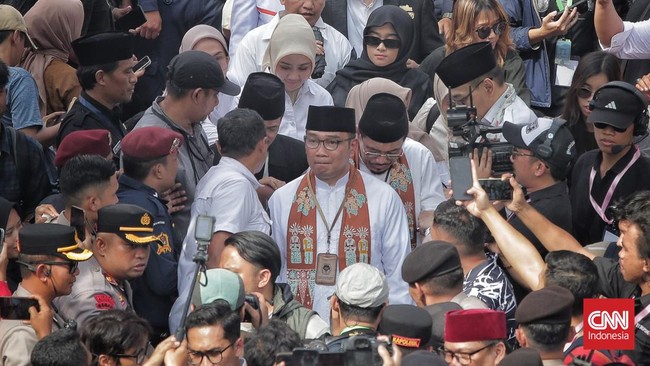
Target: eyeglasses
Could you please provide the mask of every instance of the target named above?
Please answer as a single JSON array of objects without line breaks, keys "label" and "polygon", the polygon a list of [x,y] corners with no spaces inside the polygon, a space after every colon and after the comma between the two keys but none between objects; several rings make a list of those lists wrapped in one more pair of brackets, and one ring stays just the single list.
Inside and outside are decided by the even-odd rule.
[{"label": "eyeglasses", "polygon": [[58,265],[67,266],[70,274],[74,274],[77,271],[79,262],[75,261],[42,261],[30,263],[19,261],[15,261],[18,263],[25,266],[29,270],[36,273],[36,265],[42,264],[49,265]]},{"label": "eyeglasses", "polygon": [[628,129],[626,128],[622,128],[607,124],[605,123],[597,122],[593,124],[595,125],[594,126],[599,129],[604,129],[608,127],[610,127],[615,131],[619,133],[623,133]]},{"label": "eyeglasses", "polygon": [[588,99],[592,97],[594,93],[595,92],[586,87],[581,87],[581,88],[577,90],[577,95],[579,98]]},{"label": "eyeglasses", "polygon": [[456,352],[451,351],[441,347],[438,351],[439,354],[444,357],[446,363],[451,363],[454,358],[462,365],[471,365],[472,361],[471,357],[476,354],[496,344],[497,343],[491,343],[475,351],[466,353]]},{"label": "eyeglasses", "polygon": [[368,36],[364,36],[364,42],[365,46],[378,47],[382,42],[387,49],[397,49],[401,48],[401,41],[398,39],[383,39],[373,36],[366,35]]},{"label": "eyeglasses", "polygon": [[529,154],[523,153],[513,149],[511,153],[511,156],[523,157],[525,156],[532,157],[536,157],[532,154]]},{"label": "eyeglasses", "polygon": [[305,146],[311,149],[318,149],[321,143],[322,143],[326,150],[331,151],[335,151],[338,147],[341,142],[345,141],[349,141],[355,138],[354,137],[346,139],[341,140],[332,138],[328,139],[322,140],[312,137],[307,137],[307,135],[304,139],[305,143]]},{"label": "eyeglasses", "polygon": [[480,39],[485,39],[489,37],[491,32],[493,31],[498,37],[500,35],[505,31],[506,27],[506,23],[505,21],[501,21],[491,26],[488,26],[477,28],[476,31]]},{"label": "eyeglasses", "polygon": [[487,79],[483,79],[478,83],[475,86],[471,87],[469,93],[462,97],[452,97],[452,102],[450,107],[454,107],[462,105],[469,106],[473,103],[468,103],[468,99],[473,95],[473,92]]},{"label": "eyeglasses", "polygon": [[140,365],[141,364],[145,361],[146,355],[146,348],[142,348],[144,349],[139,350],[137,354],[133,355],[125,354],[113,354],[109,355],[109,356],[117,358],[130,358],[135,359],[136,364]]},{"label": "eyeglasses", "polygon": [[371,159],[376,159],[382,157],[383,157],[389,160],[395,160],[403,156],[404,152],[401,148],[400,152],[396,154],[388,153],[383,153],[371,152],[365,151],[365,147],[361,146],[361,152],[367,157]]},{"label": "eyeglasses", "polygon": [[217,364],[221,362],[223,357],[223,353],[229,348],[234,345],[234,342],[224,348],[220,350],[216,349],[212,349],[205,352],[198,351],[188,350],[189,361],[191,365],[200,365],[204,357],[207,357],[209,362],[213,364]]}]

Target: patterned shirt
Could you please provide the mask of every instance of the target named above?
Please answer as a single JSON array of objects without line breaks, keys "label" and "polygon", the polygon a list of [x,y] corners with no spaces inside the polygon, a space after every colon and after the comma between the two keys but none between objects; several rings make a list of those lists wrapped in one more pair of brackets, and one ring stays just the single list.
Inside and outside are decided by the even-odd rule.
[{"label": "patterned shirt", "polygon": [[498,255],[490,253],[486,253],[487,259],[466,274],[463,286],[463,292],[468,295],[477,297],[485,303],[490,309],[495,310],[502,311],[506,313],[508,343],[512,346],[516,345],[515,330],[517,326],[515,318],[516,302],[512,285],[506,275],[502,268],[497,265]]}]

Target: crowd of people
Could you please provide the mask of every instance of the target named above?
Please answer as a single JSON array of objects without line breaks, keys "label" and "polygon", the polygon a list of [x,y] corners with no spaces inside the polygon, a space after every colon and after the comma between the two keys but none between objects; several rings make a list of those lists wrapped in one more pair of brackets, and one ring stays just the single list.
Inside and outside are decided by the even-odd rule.
[{"label": "crowd of people", "polygon": [[[650,0],[547,1],[543,0],[4,0],[0,6],[0,307],[0,366],[119,365],[397,365],[650,365],[650,154],[648,136],[650,85]],[[585,300],[602,297],[634,300],[634,347],[590,348],[585,343]],[[511,193],[505,200],[494,200],[485,179]]]}]

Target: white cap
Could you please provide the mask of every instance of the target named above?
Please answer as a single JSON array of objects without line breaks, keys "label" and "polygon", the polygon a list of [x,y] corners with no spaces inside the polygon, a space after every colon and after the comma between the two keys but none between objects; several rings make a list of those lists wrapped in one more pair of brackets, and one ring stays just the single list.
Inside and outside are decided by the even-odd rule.
[{"label": "white cap", "polygon": [[357,263],[347,267],[339,273],[336,285],[335,293],[339,300],[346,304],[364,308],[377,307],[387,302],[389,291],[385,275],[378,269],[370,265],[363,263]]}]

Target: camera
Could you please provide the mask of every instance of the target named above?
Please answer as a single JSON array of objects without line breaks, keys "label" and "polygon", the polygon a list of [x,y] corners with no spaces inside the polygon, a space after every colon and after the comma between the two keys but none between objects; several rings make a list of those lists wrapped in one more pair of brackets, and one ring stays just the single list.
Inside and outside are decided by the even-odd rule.
[{"label": "camera", "polygon": [[377,350],[379,345],[384,345],[390,354],[393,354],[392,348],[389,343],[377,340],[375,337],[363,334],[351,337],[345,341],[341,352],[334,352],[323,350],[320,346],[318,349],[308,348],[296,348],[290,353],[279,353],[275,359],[276,363],[284,361],[287,366],[343,366],[347,365],[351,366],[362,365],[372,366],[377,365],[381,366],[383,362]]},{"label": "camera", "polygon": [[453,137],[449,143],[448,153],[449,157],[469,156],[476,147],[481,158],[483,148],[487,148],[491,150],[492,158],[492,167],[493,173],[499,175],[513,170],[510,158],[513,147],[510,143],[504,142],[497,142],[491,141],[488,135],[501,133],[501,128],[497,128],[477,122],[476,107],[462,105],[449,108],[447,111],[447,121]]}]

